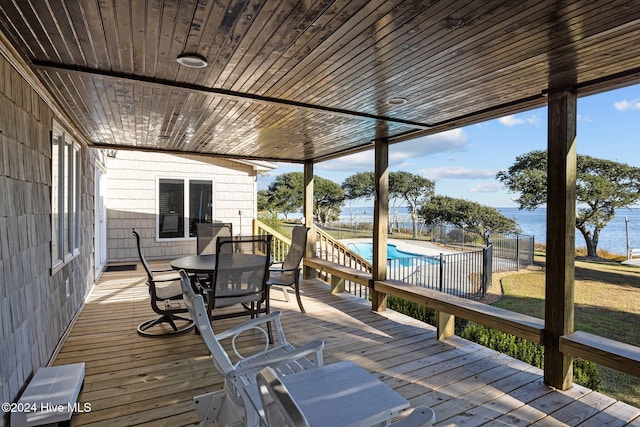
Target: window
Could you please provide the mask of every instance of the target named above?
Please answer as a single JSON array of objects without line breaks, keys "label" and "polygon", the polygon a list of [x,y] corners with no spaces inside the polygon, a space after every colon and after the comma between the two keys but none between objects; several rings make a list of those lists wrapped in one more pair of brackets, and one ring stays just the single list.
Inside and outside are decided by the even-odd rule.
[{"label": "window", "polygon": [[158,182],[158,239],[170,239],[196,237],[196,223],[212,222],[212,181],[182,179],[160,178]]},{"label": "window", "polygon": [[80,146],[54,122],[52,137],[52,235],[51,239],[52,265],[52,272],[68,262],[79,253],[80,241],[80,219],[81,215],[80,198],[81,161]]}]

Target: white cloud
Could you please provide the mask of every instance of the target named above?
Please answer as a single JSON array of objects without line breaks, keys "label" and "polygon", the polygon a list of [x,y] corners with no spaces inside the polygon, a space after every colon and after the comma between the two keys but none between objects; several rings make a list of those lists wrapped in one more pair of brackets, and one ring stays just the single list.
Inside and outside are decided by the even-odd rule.
[{"label": "white cloud", "polygon": [[352,171],[355,173],[361,171],[372,171],[374,167],[374,153],[373,149],[368,151],[362,152],[339,158],[322,162],[316,164],[315,167],[319,169],[334,171]]},{"label": "white cloud", "polygon": [[535,115],[529,116],[526,120],[528,124],[536,126],[540,124],[540,119],[538,115],[537,114]]},{"label": "white cloud", "polygon": [[[437,134],[427,136],[404,142],[390,145],[389,150],[389,167],[396,168],[407,167],[411,165],[415,159],[438,153],[464,151],[468,144],[468,136],[463,129],[455,129]],[[361,171],[372,171],[374,167],[374,149],[370,150],[316,164],[318,169],[334,171],[349,171],[353,173]]]},{"label": "white cloud", "polygon": [[419,170],[419,173],[427,178],[436,180],[441,179],[481,179],[494,178],[497,171],[484,169],[474,169],[459,167],[442,167],[440,168],[424,168]]},{"label": "white cloud", "polygon": [[587,123],[591,123],[592,121],[591,117],[585,116],[578,114],[577,116],[577,120],[578,122]]},{"label": "white cloud", "polygon": [[508,115],[510,116],[505,116],[498,119],[499,122],[504,125],[508,127],[512,127],[518,125],[523,124],[526,122],[522,119],[518,118],[517,119],[515,115]]},{"label": "white cloud", "polygon": [[492,193],[500,191],[500,187],[497,184],[489,182],[479,182],[481,183],[477,183],[474,187],[472,187],[470,191],[473,193]]},{"label": "white cloud", "polygon": [[498,119],[499,122],[505,126],[512,127],[517,125],[528,124],[536,126],[541,122],[539,116],[534,114],[526,118],[521,118],[514,115],[505,116]]},{"label": "white cloud", "polygon": [[640,100],[638,99],[630,101],[626,100],[616,102],[615,101],[614,106],[618,111],[639,110],[640,108]]}]

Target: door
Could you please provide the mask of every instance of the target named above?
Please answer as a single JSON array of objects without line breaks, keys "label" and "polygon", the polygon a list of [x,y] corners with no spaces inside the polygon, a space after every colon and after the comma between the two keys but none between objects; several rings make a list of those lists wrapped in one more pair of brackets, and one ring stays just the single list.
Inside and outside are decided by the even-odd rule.
[{"label": "door", "polygon": [[95,169],[95,223],[94,240],[95,262],[95,280],[99,278],[105,266],[107,258],[106,231],[106,207],[105,203],[106,189],[106,171],[102,165],[97,162]]}]

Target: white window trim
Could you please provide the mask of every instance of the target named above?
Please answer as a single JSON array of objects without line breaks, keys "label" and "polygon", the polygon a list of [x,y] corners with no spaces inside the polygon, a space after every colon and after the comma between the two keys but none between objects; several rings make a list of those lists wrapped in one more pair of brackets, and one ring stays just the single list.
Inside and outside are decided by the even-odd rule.
[{"label": "white window trim", "polygon": [[[155,205],[154,209],[155,215],[155,241],[158,243],[163,242],[192,241],[197,238],[188,236],[188,226],[190,213],[187,207],[190,206],[190,198],[189,185],[191,181],[211,181],[212,202],[215,206],[215,195],[214,191],[215,185],[215,180],[211,177],[195,177],[191,176],[187,177],[181,176],[157,176],[155,186]],[[187,236],[172,238],[160,238],[160,213],[159,209],[160,189],[160,180],[179,180],[183,181],[184,195],[183,204],[184,208],[183,224],[185,224],[184,233]],[[212,215],[214,206],[212,206]]]},{"label": "white window trim", "polygon": [[[53,138],[60,136],[62,143],[59,147],[58,160],[58,200],[58,220],[57,235],[53,236],[53,205],[52,208],[52,240],[51,255],[52,261],[51,272],[52,276],[80,254],[81,238],[81,219],[82,215],[81,192],[82,160],[81,147],[54,119],[53,123],[50,142],[53,150]],[[73,193],[65,205],[65,194],[70,191],[65,182],[65,170],[72,172]],[[72,169],[68,170],[69,165],[65,163],[65,156],[63,151],[72,146]],[[65,214],[69,214],[69,221],[73,230],[73,235],[69,235],[70,229],[65,229]],[[54,238],[58,244],[58,257],[54,260],[53,253],[53,242]],[[64,244],[65,240],[65,234],[71,248],[66,248]],[[52,151],[52,179],[54,167],[53,163],[54,157]],[[75,208],[75,215],[71,216],[72,208]]]}]

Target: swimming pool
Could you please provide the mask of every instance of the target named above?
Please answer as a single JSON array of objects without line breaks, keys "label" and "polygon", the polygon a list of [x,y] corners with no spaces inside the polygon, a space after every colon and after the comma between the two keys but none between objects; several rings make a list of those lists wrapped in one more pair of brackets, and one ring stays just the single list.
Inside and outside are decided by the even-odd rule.
[{"label": "swimming pool", "polygon": [[[348,243],[347,246],[359,255],[371,262],[373,257],[373,243]],[[422,257],[423,255],[398,250],[396,245],[392,244],[387,244],[387,259],[396,259],[409,258]]]},{"label": "swimming pool", "polygon": [[[387,260],[389,268],[403,267],[418,268],[418,266],[431,265],[435,265],[440,263],[440,259],[436,257],[419,254],[398,250],[396,245],[392,244],[387,244]],[[373,243],[358,243],[350,242],[346,246],[368,261],[372,263],[373,255]]]}]

